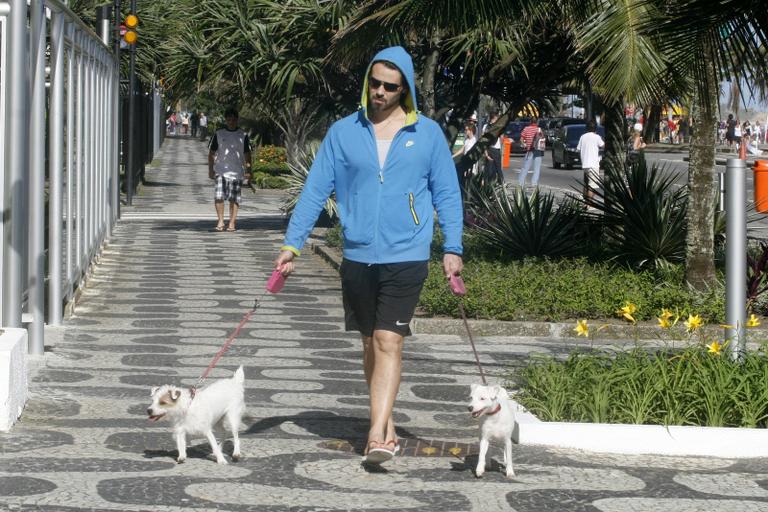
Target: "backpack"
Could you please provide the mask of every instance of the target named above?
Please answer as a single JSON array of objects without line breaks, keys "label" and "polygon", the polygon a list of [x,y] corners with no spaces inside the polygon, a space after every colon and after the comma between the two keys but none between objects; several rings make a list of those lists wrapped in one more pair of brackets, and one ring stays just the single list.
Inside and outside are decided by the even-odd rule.
[{"label": "backpack", "polygon": [[543,133],[541,129],[539,128],[533,140],[531,149],[541,151],[546,151],[546,138]]}]

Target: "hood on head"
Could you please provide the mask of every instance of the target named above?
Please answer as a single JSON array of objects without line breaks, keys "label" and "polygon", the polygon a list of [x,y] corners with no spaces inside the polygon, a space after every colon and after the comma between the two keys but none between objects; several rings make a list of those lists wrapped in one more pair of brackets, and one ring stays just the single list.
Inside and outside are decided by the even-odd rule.
[{"label": "hood on head", "polygon": [[379,61],[387,61],[392,63],[398,67],[408,88],[409,93],[405,100],[405,108],[407,116],[406,121],[406,125],[414,123],[417,117],[417,104],[415,83],[413,62],[410,56],[402,46],[395,46],[381,50],[373,57],[366,70],[364,78],[361,102],[362,107],[367,117],[368,97],[368,78],[373,63]]}]

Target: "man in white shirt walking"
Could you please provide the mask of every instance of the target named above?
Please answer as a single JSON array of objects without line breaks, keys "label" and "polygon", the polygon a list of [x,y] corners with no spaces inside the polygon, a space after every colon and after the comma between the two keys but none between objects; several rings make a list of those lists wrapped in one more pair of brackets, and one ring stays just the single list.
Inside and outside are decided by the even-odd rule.
[{"label": "man in white shirt walking", "polygon": [[594,121],[589,121],[586,126],[586,133],[581,136],[576,149],[580,152],[581,165],[584,173],[584,199],[588,202],[594,198],[594,189],[598,188],[600,156],[599,151],[605,144],[602,138],[596,132],[596,125]]}]

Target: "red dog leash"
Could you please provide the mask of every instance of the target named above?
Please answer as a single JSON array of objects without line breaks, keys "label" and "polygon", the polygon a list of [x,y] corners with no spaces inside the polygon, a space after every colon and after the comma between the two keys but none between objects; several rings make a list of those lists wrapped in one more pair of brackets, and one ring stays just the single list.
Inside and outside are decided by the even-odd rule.
[{"label": "red dog leash", "polygon": [[[245,314],[240,322],[226,341],[216,354],[210,363],[196,383],[190,390],[193,400],[197,390],[202,384],[224,354],[235,341],[243,326],[249,321],[260,305],[259,299],[264,295],[263,291],[254,301],[254,306]],[[267,284],[266,290],[274,294],[278,293],[283,287],[286,279],[279,270],[274,270]]]},{"label": "red dog leash", "polygon": [[[463,306],[463,302],[459,301],[458,306],[465,328],[469,338],[483,384],[487,386],[487,383],[483,369],[479,359],[478,353],[471,333]],[[458,275],[452,275],[449,280],[450,287],[453,294],[458,297],[463,297],[466,293],[466,289],[462,278]]]}]

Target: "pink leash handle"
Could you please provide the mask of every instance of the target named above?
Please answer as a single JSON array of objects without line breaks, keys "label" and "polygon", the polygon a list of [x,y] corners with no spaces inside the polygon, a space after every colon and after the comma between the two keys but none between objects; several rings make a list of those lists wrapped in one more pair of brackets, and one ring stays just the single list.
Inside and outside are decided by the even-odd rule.
[{"label": "pink leash handle", "polygon": [[282,265],[281,267],[273,271],[267,283],[266,288],[267,291],[273,294],[277,294],[282,290],[285,284],[287,278],[282,273]]},{"label": "pink leash handle", "polygon": [[[484,385],[487,385],[487,383],[483,369],[481,365],[472,334],[469,327],[466,315],[464,310],[462,301],[459,301],[458,306],[466,331],[468,335],[481,378]],[[462,297],[466,295],[466,288],[460,275],[455,274],[450,276],[449,281],[451,292],[458,297]]]}]

